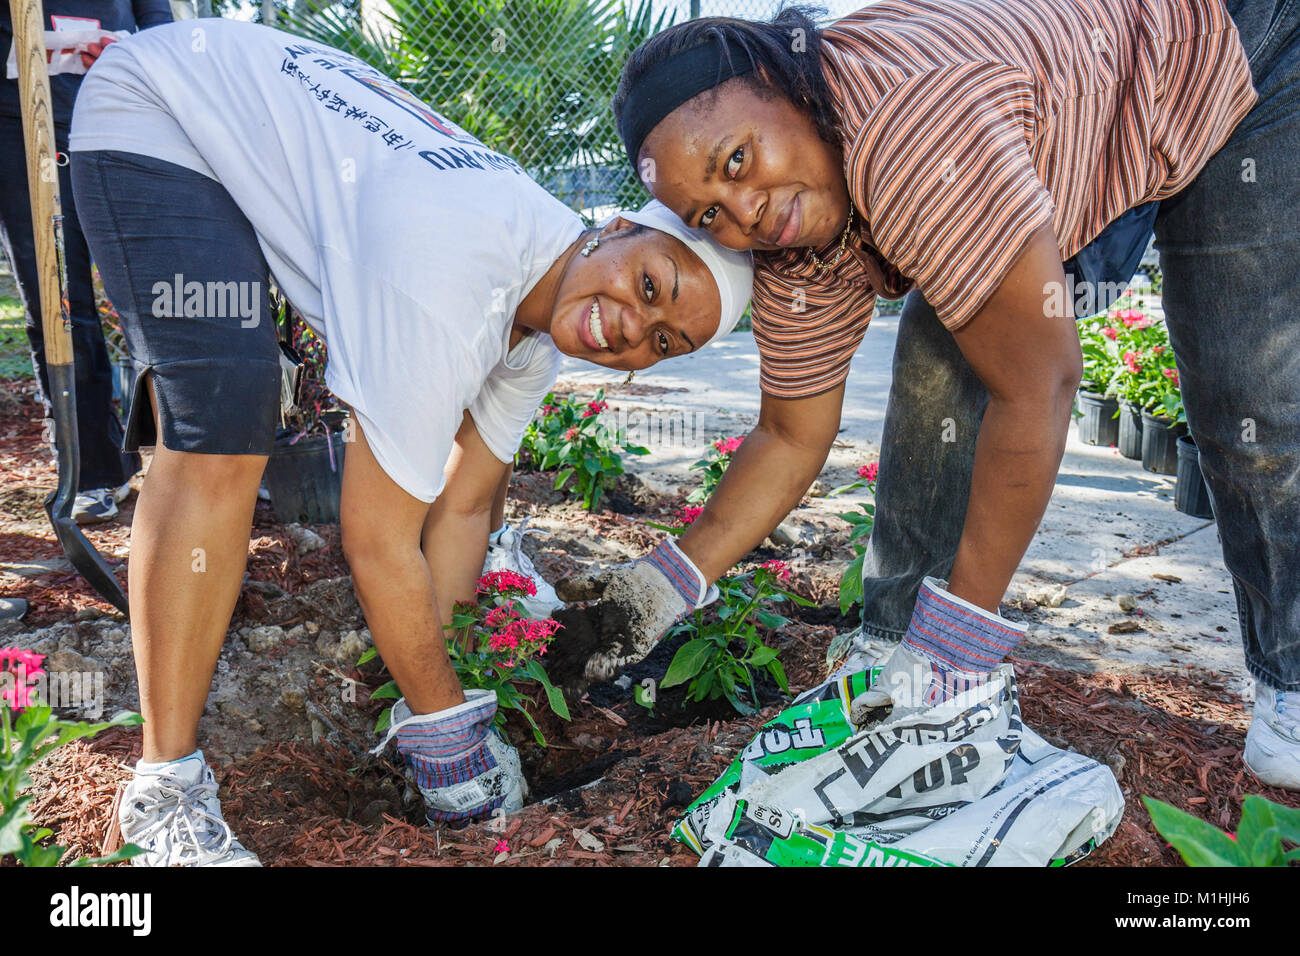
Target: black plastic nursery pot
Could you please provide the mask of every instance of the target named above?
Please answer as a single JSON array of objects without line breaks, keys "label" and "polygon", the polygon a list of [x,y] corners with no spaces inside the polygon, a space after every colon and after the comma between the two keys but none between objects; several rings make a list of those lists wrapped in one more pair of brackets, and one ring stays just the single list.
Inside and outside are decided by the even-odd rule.
[{"label": "black plastic nursery pot", "polygon": [[1199,452],[1191,435],[1183,435],[1177,439],[1177,475],[1175,489],[1175,509],[1196,518],[1209,519],[1214,517],[1207,485],[1204,480],[1199,463]]},{"label": "black plastic nursery pot", "polygon": [[1140,406],[1121,400],[1118,404],[1118,420],[1117,443],[1119,453],[1124,457],[1137,460],[1142,458],[1143,422]]},{"label": "black plastic nursery pot", "polygon": [[343,462],[345,444],[342,432],[334,432],[327,435],[304,438],[290,444],[290,438],[278,440],[276,449],[268,461],[263,481],[271,497],[271,504],[277,519],[283,523],[335,523],[339,522]]},{"label": "black plastic nursery pot", "polygon": [[1110,446],[1118,444],[1119,420],[1115,417],[1119,407],[1116,399],[1102,394],[1081,389],[1078,394],[1078,406],[1082,416],[1078,422],[1079,439],[1088,445]]},{"label": "black plastic nursery pot", "polygon": [[1177,439],[1187,431],[1185,423],[1175,423],[1167,417],[1154,415],[1144,409],[1141,414],[1142,426],[1141,449],[1142,466],[1145,470],[1162,475],[1176,475],[1178,466]]}]

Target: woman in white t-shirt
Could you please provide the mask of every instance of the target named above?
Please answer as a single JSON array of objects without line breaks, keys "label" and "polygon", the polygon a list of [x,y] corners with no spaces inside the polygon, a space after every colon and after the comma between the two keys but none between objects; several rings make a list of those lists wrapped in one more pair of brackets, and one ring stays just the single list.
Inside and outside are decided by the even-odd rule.
[{"label": "woman in white t-shirt", "polygon": [[[588,229],[508,158],[487,148],[374,70],[345,54],[268,28],[230,21],[201,20],[160,27],[108,46],[83,83],[71,130],[73,184],[90,248],[122,320],[137,375],[126,447],[155,444],[155,454],[135,512],[130,567],[132,635],[145,723],[143,757],[120,805],[123,837],[147,849],[137,863],[256,865],[221,818],[213,777],[196,746],[196,727],[242,579],[252,515],[279,408],[278,344],[265,293],[269,276],[328,344],[327,386],[351,408],[357,426],[345,460],[341,518],[344,551],[376,646],[405,696],[395,707],[392,736],[415,772],[431,822],[468,820],[522,805],[518,753],[490,730],[497,703],[492,692],[462,691],[447,657],[442,631],[454,601],[470,597],[483,557],[492,498],[537,405],[553,384],[560,352],[620,370],[639,369],[702,346],[732,329],[750,297],[750,258],[718,247],[656,204]],[[670,544],[649,557],[689,591],[695,582],[673,574],[681,557]]]}]

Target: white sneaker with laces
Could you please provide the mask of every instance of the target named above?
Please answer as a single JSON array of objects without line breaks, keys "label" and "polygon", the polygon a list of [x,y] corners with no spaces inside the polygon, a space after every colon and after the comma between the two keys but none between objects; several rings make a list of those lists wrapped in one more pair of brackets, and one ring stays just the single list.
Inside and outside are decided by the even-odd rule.
[{"label": "white sneaker with laces", "polygon": [[1256,681],[1256,698],[1251,722],[1246,739],[1243,757],[1246,766],[1263,784],[1300,791],[1300,691],[1280,691]]},{"label": "white sneaker with laces", "polygon": [[74,500],[72,515],[75,522],[79,524],[97,523],[110,520],[117,516],[119,510],[117,506],[130,495],[131,486],[129,481],[116,488],[110,487],[91,489],[78,493]]},{"label": "white sneaker with laces", "polygon": [[517,528],[506,524],[501,531],[491,536],[483,567],[483,574],[495,571],[510,570],[529,577],[533,580],[536,588],[536,596],[520,598],[519,602],[533,618],[547,618],[557,609],[564,606],[564,602],[559,599],[553,587],[543,578],[522,548],[523,537],[528,534],[547,534],[540,529],[528,528],[526,521]]},{"label": "white sneaker with laces", "polygon": [[137,771],[124,792],[119,810],[119,821],[124,843],[140,846],[146,851],[130,860],[136,866],[174,866],[256,867],[261,865],[257,857],[238,842],[222,816],[215,779],[200,750],[197,755],[167,764],[156,770]]}]

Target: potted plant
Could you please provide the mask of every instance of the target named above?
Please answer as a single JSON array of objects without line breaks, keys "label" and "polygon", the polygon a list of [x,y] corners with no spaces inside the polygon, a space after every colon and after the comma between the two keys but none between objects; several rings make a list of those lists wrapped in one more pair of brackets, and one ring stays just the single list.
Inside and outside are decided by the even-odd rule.
[{"label": "potted plant", "polygon": [[1193,438],[1189,435],[1181,435],[1177,441],[1177,465],[1175,491],[1175,509],[1197,518],[1210,519],[1214,517],[1209,492],[1200,468],[1198,449]]},{"label": "potted plant", "polygon": [[342,475],[348,412],[326,388],[324,378],[327,355],[325,344],[288,303],[281,299],[276,304],[277,325],[281,337],[304,362],[293,410],[282,414],[282,426],[277,435],[275,450],[268,461],[263,478],[277,519],[283,523],[335,523],[339,521]]},{"label": "potted plant", "polygon": [[1137,307],[1130,307],[1111,313],[1124,327],[1117,331],[1116,344],[1120,365],[1111,387],[1120,405],[1119,452],[1126,457],[1143,460],[1143,467],[1150,471],[1173,475],[1176,470],[1176,438],[1186,430],[1181,415],[1181,402],[1173,353],[1165,325]]},{"label": "potted plant", "polygon": [[1080,416],[1078,426],[1080,440],[1088,445],[1111,446],[1118,444],[1119,406],[1114,396],[1107,394],[1111,384],[1121,366],[1117,343],[1119,332],[1114,318],[1110,316],[1098,316],[1078,326],[1083,360],[1083,375],[1077,399]]}]

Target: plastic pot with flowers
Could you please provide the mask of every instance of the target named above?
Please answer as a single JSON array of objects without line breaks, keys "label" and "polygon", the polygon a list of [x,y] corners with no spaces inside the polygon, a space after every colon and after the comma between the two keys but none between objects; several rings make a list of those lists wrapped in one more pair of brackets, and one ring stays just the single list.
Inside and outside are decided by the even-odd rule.
[{"label": "plastic pot with flowers", "polygon": [[1122,325],[1117,313],[1112,312],[1081,321],[1078,326],[1083,363],[1083,373],[1077,400],[1079,438],[1086,444],[1105,446],[1117,446],[1119,431],[1119,405],[1114,396],[1107,391],[1122,366],[1117,342]]},{"label": "plastic pot with flowers", "polygon": [[[1111,385],[1121,404],[1120,450],[1126,457],[1140,457],[1146,471],[1173,476],[1177,470],[1177,439],[1187,431],[1174,355],[1165,325],[1138,309],[1126,309],[1119,314],[1125,328],[1118,334],[1116,342],[1122,364]],[[1132,414],[1140,415],[1136,456],[1133,446]],[[1126,423],[1125,408],[1129,416]]]},{"label": "plastic pot with flowers", "polygon": [[[282,415],[274,452],[270,457],[263,478],[276,518],[283,523],[337,523],[339,519],[343,464],[349,413],[325,386],[326,346],[301,317],[282,297],[275,303],[278,335],[287,346],[282,385]],[[289,368],[293,357],[301,361],[294,383]]]}]

